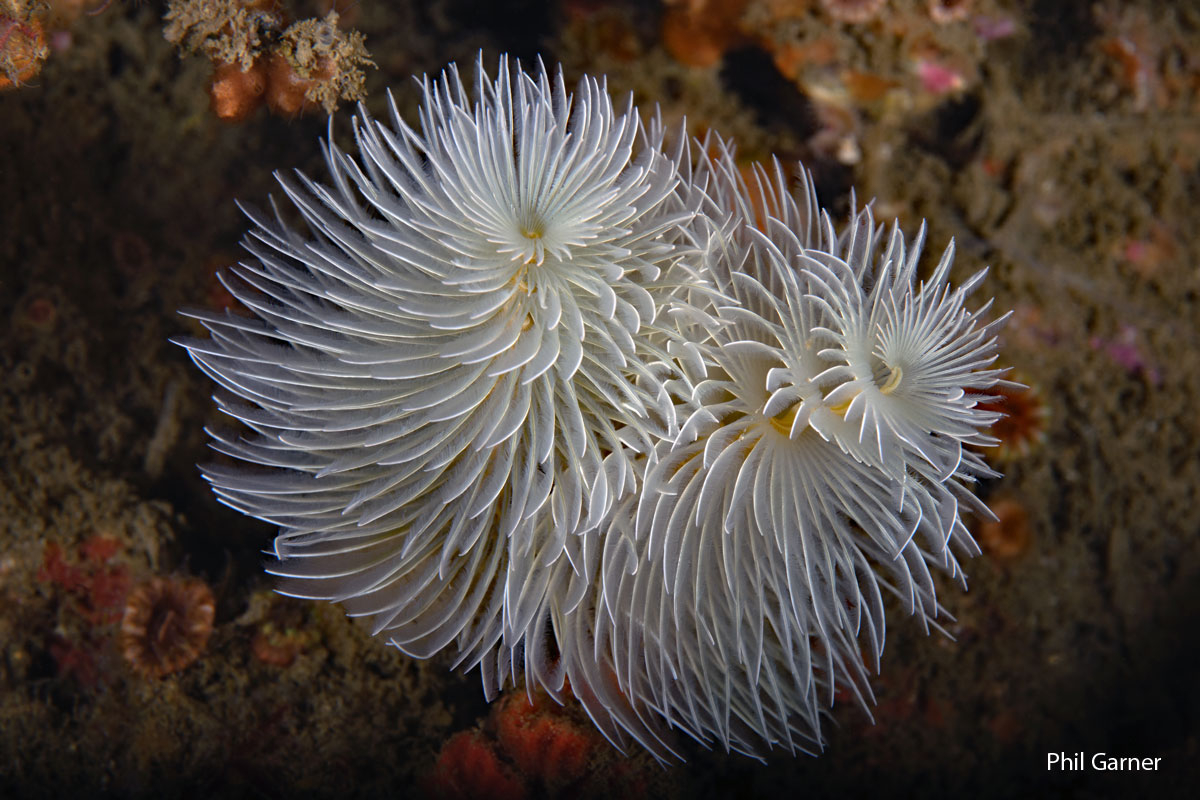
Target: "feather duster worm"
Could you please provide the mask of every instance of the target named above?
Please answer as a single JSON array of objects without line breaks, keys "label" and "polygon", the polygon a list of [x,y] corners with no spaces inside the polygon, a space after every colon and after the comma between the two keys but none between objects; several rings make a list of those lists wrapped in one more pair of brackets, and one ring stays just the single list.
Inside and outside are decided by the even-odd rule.
[{"label": "feather duster worm", "polygon": [[982,274],[952,290],[949,249],[927,281],[915,279],[924,234],[909,242],[896,228],[886,240],[864,209],[840,237],[818,207],[808,175],[794,198],[778,172],[745,184],[724,144],[716,157],[664,152],[661,125],[615,109],[602,83],[584,78],[574,96],[544,70],[526,74],[503,63],[495,80],[479,70],[472,95],[453,68],[425,85],[419,130],[407,126],[392,104],[390,127],[359,113],[354,126],[358,157],[325,147],[332,183],[279,179],[309,228],[303,235],[275,217],[251,212],[250,255],[224,282],[258,318],[197,312],[212,337],[182,342],[195,362],[225,390],[217,402],[252,433],[214,435],[215,449],[258,468],[205,467],[220,500],[280,527],[273,567],[286,594],[341,602],[403,651],[421,657],[451,650],[461,666],[479,664],[488,696],[511,680],[578,697],[601,730],[618,745],[631,736],[663,759],[680,754],[671,730],[755,756],[772,747],[811,752],[821,748],[820,716],[839,688],[868,701],[867,668],[876,666],[884,641],[883,594],[895,593],[927,624],[938,612],[929,565],[960,574],[951,546],[975,549],[959,515],[960,503],[986,513],[966,487],[989,470],[971,450],[997,415],[977,407],[1001,375],[992,368],[996,329],[963,305]]},{"label": "feather duster worm", "polygon": [[591,625],[602,658],[624,694],[654,713],[626,713],[626,728],[659,753],[665,737],[653,724],[656,716],[700,741],[757,756],[773,747],[813,753],[821,747],[820,716],[841,688],[867,703],[867,667],[877,669],[884,642],[883,594],[895,594],[927,626],[939,612],[929,565],[962,576],[950,545],[973,554],[977,548],[960,519],[960,503],[987,514],[966,485],[993,472],[963,445],[989,442],[981,433],[997,416],[978,407],[975,392],[996,385],[1001,371],[987,369],[995,357],[997,322],[983,324],[963,303],[983,273],[954,290],[946,283],[954,250],[948,249],[928,281],[915,281],[924,231],[909,244],[897,227],[884,241],[867,208],[857,215],[840,238],[818,207],[809,177],[803,171],[799,202],[785,190],[781,170],[745,186],[729,151],[718,143],[719,158],[702,156],[684,191],[705,192],[708,201],[695,224],[707,229],[703,271],[730,301],[702,316],[679,314],[679,344],[698,353],[693,395],[680,405],[680,436],[659,443],[649,462],[634,521],[608,530]]},{"label": "feather duster worm", "polygon": [[232,395],[219,398],[221,408],[257,433],[248,439],[216,435],[215,449],[267,471],[207,467],[205,473],[220,498],[236,509],[281,526],[275,549],[285,594],[341,601],[351,614],[373,617],[375,631],[406,652],[422,658],[451,647],[468,666],[482,662],[489,692],[502,684],[523,651],[531,660],[545,643],[543,604],[573,567],[571,554],[636,482],[631,455],[674,433],[675,421],[651,334],[676,254],[670,240],[684,216],[676,200],[677,169],[661,149],[661,128],[648,131],[630,106],[618,114],[602,83],[586,78],[572,97],[560,77],[511,71],[504,61],[494,81],[480,68],[472,100],[453,66],[437,81],[426,80],[420,131],[406,125],[392,104],[392,128],[361,115],[355,121],[358,161],[329,144],[325,153],[334,184],[321,186],[300,175],[280,182],[311,230],[308,238],[257,212],[247,248],[257,261],[236,266],[227,288],[259,318],[197,313],[212,339],[184,342],[194,361]]}]

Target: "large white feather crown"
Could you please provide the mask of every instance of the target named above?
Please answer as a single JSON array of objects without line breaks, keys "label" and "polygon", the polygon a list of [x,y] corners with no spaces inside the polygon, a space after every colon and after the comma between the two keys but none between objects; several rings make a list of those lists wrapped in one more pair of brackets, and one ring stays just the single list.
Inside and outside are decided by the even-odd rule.
[{"label": "large white feather crown", "polygon": [[815,752],[822,746],[821,718],[839,688],[869,702],[868,668],[877,668],[884,641],[884,595],[894,595],[927,625],[939,614],[930,566],[962,576],[955,554],[976,549],[961,519],[963,506],[986,513],[969,486],[990,471],[975,451],[996,415],[977,406],[997,383],[995,322],[965,304],[984,273],[951,287],[952,246],[921,280],[923,230],[913,239],[877,228],[868,207],[837,234],[803,167],[794,193],[779,168],[744,179],[729,147],[714,136],[692,148],[681,133],[669,153],[658,120],[643,121],[631,104],[616,108],[603,82],[585,77],[571,93],[559,72],[524,71],[502,59],[494,79],[480,65],[469,91],[454,66],[424,84],[419,124],[410,127],[391,102],[389,123],[356,115],[353,156],[327,143],[328,184],[297,174],[279,181],[306,226],[297,231],[281,215],[250,211],[249,258],[221,278],[250,314],[194,312],[211,336],[180,342],[221,388],[216,400],[242,431],[212,433],[214,448],[230,458],[203,471],[223,503],[279,527],[272,566],[285,594],[336,601],[401,650],[421,658],[447,651],[464,667],[480,666],[488,697],[513,680],[579,699],[603,732],[619,745],[631,736],[662,759],[681,753],[673,732],[759,757],[771,748]]}]

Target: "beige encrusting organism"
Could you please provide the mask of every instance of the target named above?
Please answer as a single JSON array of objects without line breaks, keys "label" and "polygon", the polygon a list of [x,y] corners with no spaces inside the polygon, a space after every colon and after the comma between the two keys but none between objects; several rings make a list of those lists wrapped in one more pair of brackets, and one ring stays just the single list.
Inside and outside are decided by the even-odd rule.
[{"label": "beige encrusting organism", "polygon": [[368,55],[362,33],[341,29],[338,12],[331,10],[323,17],[289,22],[289,13],[278,0],[168,0],[163,36],[186,53],[202,53],[212,61],[213,73],[208,88],[213,113],[226,122],[242,122],[265,103],[273,113],[286,117],[322,109],[330,115],[343,100],[358,100],[365,96],[365,67],[374,66]]},{"label": "beige encrusting organism", "polygon": [[817,204],[807,174],[794,198],[778,173],[745,184],[722,142],[664,152],[661,125],[615,108],[602,82],[584,78],[573,95],[542,67],[528,74],[502,60],[494,79],[480,67],[471,93],[453,69],[426,81],[419,130],[406,125],[393,106],[390,127],[360,113],[355,122],[356,159],[329,145],[330,186],[299,177],[280,181],[309,227],[304,234],[255,211],[246,261],[225,281],[257,319],[197,312],[212,337],[183,342],[195,362],[222,386],[221,408],[250,427],[250,435],[214,434],[214,447],[254,467],[204,469],[218,496],[232,507],[280,526],[274,566],[285,594],[338,601],[401,649],[419,657],[450,650],[461,666],[479,665],[488,695],[520,677],[560,697],[569,688],[614,743],[630,735],[663,759],[679,752],[670,729],[747,754],[819,749],[821,715],[838,687],[869,699],[861,640],[875,667],[883,644],[883,593],[894,593],[926,623],[939,613],[928,565],[960,573],[949,546],[975,547],[959,518],[960,503],[984,512],[966,485],[989,470],[963,444],[987,444],[981,431],[997,416],[974,407],[1001,378],[992,368],[995,328],[963,305],[981,274],[956,289],[948,285],[951,250],[923,283],[915,278],[923,237],[883,236],[864,209],[839,237]]}]

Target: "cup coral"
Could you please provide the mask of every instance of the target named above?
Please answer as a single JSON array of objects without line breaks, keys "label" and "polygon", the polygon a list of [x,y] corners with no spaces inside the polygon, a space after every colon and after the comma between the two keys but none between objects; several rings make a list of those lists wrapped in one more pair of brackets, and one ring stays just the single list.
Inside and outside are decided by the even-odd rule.
[{"label": "cup coral", "polygon": [[151,678],[160,678],[184,668],[196,660],[203,652],[213,628],[215,602],[211,590],[202,581],[155,577],[133,589],[128,596],[121,625],[121,647],[127,663],[135,672]]},{"label": "cup coral", "polygon": [[997,414],[978,407],[1001,376],[992,368],[996,330],[963,304],[983,274],[950,288],[951,247],[925,282],[916,281],[923,238],[878,231],[867,208],[839,236],[817,204],[808,175],[794,197],[778,171],[745,184],[728,148],[713,139],[692,155],[685,142],[668,155],[657,119],[645,125],[631,105],[616,110],[602,82],[586,77],[573,95],[543,68],[526,73],[502,60],[494,80],[481,68],[470,93],[454,67],[425,82],[419,131],[405,124],[392,104],[390,127],[360,112],[354,123],[358,159],[326,146],[332,185],[280,178],[309,232],[251,210],[250,260],[223,278],[231,294],[257,316],[195,312],[212,337],[182,341],[194,361],[224,389],[218,404],[252,431],[248,436],[214,433],[214,448],[254,468],[206,467],[204,474],[227,505],[279,526],[273,566],[285,594],[338,601],[407,653],[422,657],[449,650],[463,666],[479,665],[488,695],[519,678],[558,697],[570,690],[614,743],[631,735],[663,759],[677,752],[669,729],[746,753],[819,749],[821,710],[841,687],[869,699],[860,634],[875,666],[884,643],[883,593],[895,593],[926,623],[938,614],[929,563],[960,575],[951,544],[974,551],[959,505],[987,513],[966,486],[989,471],[974,451]]}]

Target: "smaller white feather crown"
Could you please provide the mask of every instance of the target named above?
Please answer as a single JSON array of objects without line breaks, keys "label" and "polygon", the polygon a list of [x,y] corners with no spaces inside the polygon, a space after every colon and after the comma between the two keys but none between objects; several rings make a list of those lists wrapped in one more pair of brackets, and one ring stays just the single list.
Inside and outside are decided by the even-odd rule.
[{"label": "smaller white feather crown", "polygon": [[401,650],[421,658],[448,651],[463,668],[479,665],[488,697],[513,680],[579,699],[602,731],[619,746],[631,736],[664,760],[681,754],[673,732],[759,757],[772,748],[815,753],[822,746],[821,718],[839,688],[868,703],[867,669],[877,669],[884,642],[883,594],[893,594],[927,625],[939,614],[930,566],[962,576],[953,551],[976,549],[961,520],[961,506],[986,514],[969,485],[991,472],[969,446],[992,443],[982,432],[997,416],[976,406],[1002,378],[994,368],[996,327],[964,304],[984,273],[951,288],[952,246],[923,281],[918,277],[924,230],[909,242],[896,226],[885,236],[864,208],[839,235],[817,202],[807,171],[793,194],[779,169],[744,180],[728,147],[718,139],[665,151],[663,127],[613,103],[603,83],[587,77],[569,94],[560,74],[521,71],[502,59],[495,79],[480,66],[471,92],[452,65],[438,80],[426,79],[419,128],[406,125],[392,103],[390,126],[361,113],[353,121],[357,158],[326,145],[331,183],[279,178],[307,229],[250,210],[249,259],[221,279],[251,314],[191,312],[212,335],[181,341],[195,363],[221,386],[220,408],[245,425],[242,433],[212,433],[214,448],[244,465],[208,465],[203,472],[223,503],[280,527],[271,568],[287,595],[336,601]]}]

